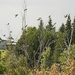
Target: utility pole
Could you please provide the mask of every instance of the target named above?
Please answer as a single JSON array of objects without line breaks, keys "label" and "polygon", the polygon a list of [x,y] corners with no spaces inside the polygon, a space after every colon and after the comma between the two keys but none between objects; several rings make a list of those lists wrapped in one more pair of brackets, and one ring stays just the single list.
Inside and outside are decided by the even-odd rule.
[{"label": "utility pole", "polygon": [[24,36],[24,42],[22,46],[23,48],[25,58],[26,64],[25,62],[26,68],[25,72],[26,74],[27,75],[29,73],[27,72],[28,70],[28,65],[27,61],[28,55],[27,50],[27,46],[26,33],[26,26],[27,28],[26,21],[26,14],[27,10],[26,5],[26,1],[24,0],[24,2],[23,12],[22,19],[22,33]]},{"label": "utility pole", "polygon": [[26,14],[27,10],[26,5],[26,1],[24,0],[24,5],[23,10],[22,21],[22,31],[26,30],[27,25],[26,24]]}]

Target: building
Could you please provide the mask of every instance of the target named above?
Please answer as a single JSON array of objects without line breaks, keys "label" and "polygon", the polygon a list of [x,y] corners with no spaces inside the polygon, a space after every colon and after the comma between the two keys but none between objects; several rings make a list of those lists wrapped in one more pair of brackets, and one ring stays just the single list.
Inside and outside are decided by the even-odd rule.
[{"label": "building", "polygon": [[1,40],[0,43],[0,49],[1,49],[5,50],[6,48],[7,41],[5,40]]},{"label": "building", "polygon": [[16,44],[15,42],[11,42],[11,44],[7,42],[9,41],[6,40],[1,40],[0,43],[0,50],[10,49],[9,48],[10,46],[13,50]]}]

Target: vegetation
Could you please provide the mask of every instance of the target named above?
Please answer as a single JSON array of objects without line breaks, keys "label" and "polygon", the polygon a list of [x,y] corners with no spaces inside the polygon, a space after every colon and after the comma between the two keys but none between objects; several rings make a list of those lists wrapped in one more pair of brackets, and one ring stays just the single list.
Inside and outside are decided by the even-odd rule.
[{"label": "vegetation", "polygon": [[42,19],[39,19],[39,26],[38,28],[34,27],[28,27],[24,29],[22,34],[20,38],[17,42],[14,50],[0,50],[0,74],[7,75],[75,75],[75,19],[74,19],[72,24],[71,21],[70,15],[67,15],[67,20],[65,24],[63,22],[62,24],[58,31],[56,33],[55,26],[53,26],[57,23],[54,23],[53,25],[52,20],[50,15],[48,21],[47,25],[44,26],[44,23]]}]

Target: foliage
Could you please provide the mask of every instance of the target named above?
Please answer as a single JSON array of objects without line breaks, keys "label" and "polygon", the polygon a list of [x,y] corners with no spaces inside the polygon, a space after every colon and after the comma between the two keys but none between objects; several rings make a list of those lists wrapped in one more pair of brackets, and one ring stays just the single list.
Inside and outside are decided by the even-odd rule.
[{"label": "foliage", "polygon": [[64,41],[65,39],[64,34],[60,32],[57,32],[56,35],[55,45],[55,49],[53,55],[53,63],[58,63],[58,59],[60,55],[60,53],[62,53],[65,47]]},{"label": "foliage", "polygon": [[[52,24],[52,20],[50,16],[49,17],[49,18],[46,28],[45,27],[42,18],[39,23],[39,27],[38,28],[34,27],[29,27],[23,30],[22,34],[16,45],[15,50],[9,51],[7,50],[3,52],[1,50],[0,57],[0,73],[3,73],[5,75],[74,75],[75,73],[75,46],[74,42],[75,44],[75,40],[74,36],[75,38],[74,32],[75,34],[75,18],[73,24],[71,23],[71,19],[69,14],[67,17],[67,21],[65,26],[64,23],[63,23],[59,29],[60,30],[56,32],[55,29],[54,25]],[[74,30],[73,33],[72,38],[73,38],[70,49],[68,49],[69,45],[68,47],[71,38],[69,37],[71,37],[72,25]],[[67,60],[68,56],[68,52],[69,52],[69,56],[70,56],[69,60]],[[38,65],[40,68],[37,67],[37,62],[38,64]],[[39,64],[38,62],[39,60]]]},{"label": "foliage", "polygon": [[5,58],[8,52],[8,50],[0,50],[1,54],[1,58]]},{"label": "foliage", "polygon": [[73,36],[72,40],[72,44],[75,44],[75,19],[74,17],[73,24],[73,35],[72,38]]},{"label": "foliage", "polygon": [[69,46],[69,43],[71,38],[71,34],[72,28],[70,27],[72,27],[70,15],[69,13],[66,24],[66,41]]},{"label": "foliage", "polygon": [[22,56],[16,57],[13,53],[12,55],[8,55],[11,56],[7,59],[6,63],[7,71],[4,73],[8,75],[8,74],[17,75],[22,75],[20,74],[25,75],[27,75],[27,70],[25,58],[26,57]]},{"label": "foliage", "polygon": [[[66,60],[67,62],[68,54],[68,50],[64,50],[62,54],[61,52],[59,59],[59,62],[64,63]],[[71,46],[70,53],[70,59],[73,59],[74,61],[75,57],[75,44]]]},{"label": "foliage", "polygon": [[0,43],[2,40],[2,38],[0,38]]},{"label": "foliage", "polygon": [[50,54],[50,49],[51,51],[50,47],[47,47],[45,51],[43,51],[41,61],[41,66],[44,68],[46,68],[51,65],[51,61],[50,63],[51,59]]},{"label": "foliage", "polygon": [[63,23],[59,29],[59,32],[65,33],[65,25]]},{"label": "foliage", "polygon": [[6,66],[4,64],[3,65],[1,61],[0,63],[0,74],[3,74],[6,70]]},{"label": "foliage", "polygon": [[67,59],[67,52],[69,51],[66,50],[64,51],[62,51],[64,52],[60,54],[59,61],[60,63],[64,63]]},{"label": "foliage", "polygon": [[51,16],[49,16],[49,20],[47,25],[46,28],[47,30],[51,31],[55,31],[55,28],[53,24],[52,25],[52,21]]}]

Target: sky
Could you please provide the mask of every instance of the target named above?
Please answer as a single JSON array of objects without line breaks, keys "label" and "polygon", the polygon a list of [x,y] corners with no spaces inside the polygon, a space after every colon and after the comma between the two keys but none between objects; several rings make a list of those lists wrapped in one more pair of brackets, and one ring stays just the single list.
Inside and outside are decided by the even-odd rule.
[{"label": "sky", "polygon": [[[74,19],[75,13],[75,0],[26,0],[26,5],[27,9],[26,16],[26,22],[28,26],[34,26],[38,27],[39,22],[36,20],[40,17],[41,17],[44,23],[44,26],[46,26],[46,24],[48,21],[48,16],[51,15],[53,25],[55,23],[56,23],[55,28],[56,26],[56,30],[58,30],[62,23],[66,23],[66,21],[64,17],[64,15],[69,14],[70,14],[72,20]],[[23,6],[24,3],[22,2],[25,0],[0,0],[0,37],[4,39],[9,37],[8,36],[9,28],[12,32],[12,35],[15,39],[16,41],[18,37],[19,38],[22,32],[21,30],[22,26],[22,22]],[[18,14],[18,17],[15,18],[15,14]],[[10,26],[6,24],[10,23]],[[6,35],[5,37],[2,35]]]}]

